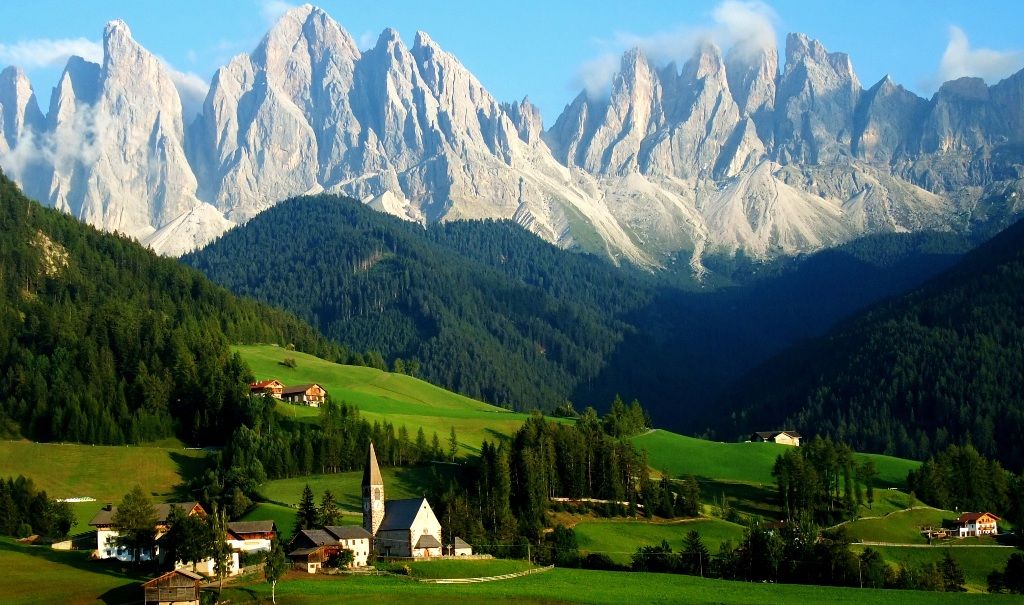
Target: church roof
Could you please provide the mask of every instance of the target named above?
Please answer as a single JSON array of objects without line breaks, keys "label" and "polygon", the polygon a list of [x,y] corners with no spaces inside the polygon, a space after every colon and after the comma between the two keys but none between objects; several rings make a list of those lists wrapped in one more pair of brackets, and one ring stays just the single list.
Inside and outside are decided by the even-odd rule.
[{"label": "church roof", "polygon": [[454,548],[459,549],[463,549],[472,548],[469,544],[459,537],[455,537],[453,543]]},{"label": "church roof", "polygon": [[385,506],[385,513],[383,521],[378,530],[379,531],[396,530],[406,530],[411,529],[412,525],[423,506],[429,507],[426,498],[420,498],[393,500],[386,501]]},{"label": "church roof", "polygon": [[374,447],[371,441],[369,446],[367,462],[364,471],[362,482],[362,486],[365,487],[372,485],[383,485],[383,479],[378,465]]},{"label": "church roof", "polygon": [[416,544],[414,548],[439,548],[442,546],[439,540],[435,536],[428,534],[423,534],[419,539]]}]

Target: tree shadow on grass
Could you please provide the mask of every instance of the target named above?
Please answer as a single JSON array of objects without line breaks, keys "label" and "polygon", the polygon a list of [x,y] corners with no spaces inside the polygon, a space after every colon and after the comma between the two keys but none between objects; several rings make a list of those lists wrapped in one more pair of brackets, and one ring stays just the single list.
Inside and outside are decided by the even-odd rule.
[{"label": "tree shadow on grass", "polygon": [[182,478],[182,482],[174,486],[169,494],[156,494],[160,496],[171,495],[177,500],[182,501],[188,501],[196,497],[190,490],[190,483],[195,479],[201,476],[209,466],[210,462],[209,458],[205,456],[200,457],[187,455],[179,452],[170,452],[169,455],[176,468],[178,475]]},{"label": "tree shadow on grass", "polygon": [[108,591],[96,598],[111,605],[138,601],[141,594],[140,583],[148,579],[147,572],[154,571],[148,568],[131,569],[128,564],[118,561],[98,561],[89,559],[86,551],[58,551],[42,546],[24,546],[5,541],[0,541],[0,550],[13,553],[30,556],[56,564],[63,565],[86,572],[103,575],[123,580],[125,584]]},{"label": "tree shadow on grass", "polygon": [[731,508],[744,514],[773,519],[780,519],[783,513],[777,503],[777,492],[773,487],[746,483],[721,481],[704,477],[697,477],[702,501],[718,504],[724,494]]}]

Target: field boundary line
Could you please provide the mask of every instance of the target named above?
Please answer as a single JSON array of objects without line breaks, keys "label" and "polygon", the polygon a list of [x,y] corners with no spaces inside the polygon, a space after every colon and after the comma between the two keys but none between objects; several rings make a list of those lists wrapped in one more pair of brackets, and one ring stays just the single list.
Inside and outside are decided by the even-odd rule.
[{"label": "field boundary line", "polygon": [[530,569],[528,570],[495,576],[470,578],[448,578],[444,579],[434,578],[414,578],[419,582],[423,583],[442,584],[460,584],[479,583],[510,579],[521,577],[534,574],[547,572],[553,569],[554,565]]}]

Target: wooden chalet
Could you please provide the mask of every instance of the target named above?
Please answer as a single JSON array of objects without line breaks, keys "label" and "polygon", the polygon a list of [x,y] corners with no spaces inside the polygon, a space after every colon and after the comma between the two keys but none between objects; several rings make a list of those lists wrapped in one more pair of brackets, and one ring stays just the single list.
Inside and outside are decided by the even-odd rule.
[{"label": "wooden chalet", "polygon": [[326,400],[327,392],[322,386],[315,384],[309,384],[297,385],[283,388],[281,395],[281,399],[287,402],[315,407],[319,407]]},{"label": "wooden chalet", "polygon": [[801,435],[794,431],[784,431],[761,431],[753,433],[750,437],[749,441],[754,442],[771,442],[785,445],[800,446]]},{"label": "wooden chalet", "polygon": [[144,598],[144,605],[154,604],[159,605],[200,605],[200,585],[203,579],[200,575],[184,569],[177,569],[166,573],[143,584]]},{"label": "wooden chalet", "polygon": [[278,380],[274,379],[257,381],[250,384],[250,393],[254,395],[261,395],[266,394],[278,399],[282,399],[282,393],[285,387],[285,385]]}]

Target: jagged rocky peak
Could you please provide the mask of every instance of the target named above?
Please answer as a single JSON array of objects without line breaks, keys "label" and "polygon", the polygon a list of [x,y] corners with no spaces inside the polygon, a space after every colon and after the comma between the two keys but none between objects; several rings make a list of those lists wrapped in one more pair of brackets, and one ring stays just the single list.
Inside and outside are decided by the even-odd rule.
[{"label": "jagged rocky peak", "polygon": [[776,123],[775,134],[776,154],[783,163],[827,164],[849,155],[854,131],[854,112],[862,90],[849,57],[844,53],[829,53],[821,43],[800,33],[792,33],[787,36],[785,68],[779,82],[776,98]]},{"label": "jagged rocky peak", "polygon": [[730,48],[725,60],[730,91],[742,115],[752,117],[757,120],[774,109],[776,89],[776,82],[778,75],[778,52],[774,46],[758,48],[738,44]]},{"label": "jagged rocky peak", "polygon": [[508,115],[515,126],[521,140],[528,144],[533,144],[541,139],[543,132],[543,120],[539,109],[526,96],[522,101],[502,104],[503,109]]},{"label": "jagged rocky peak", "polygon": [[39,108],[35,93],[27,76],[20,68],[12,66],[0,72],[0,127],[0,133],[10,148],[15,147],[21,138],[29,132],[39,132],[44,126],[44,118]]},{"label": "jagged rocky peak", "polygon": [[920,133],[920,125],[928,109],[928,102],[895,83],[890,76],[886,76],[863,94],[857,111],[855,129],[856,134],[852,144],[852,154],[869,162],[887,164],[916,152],[917,138]]}]

